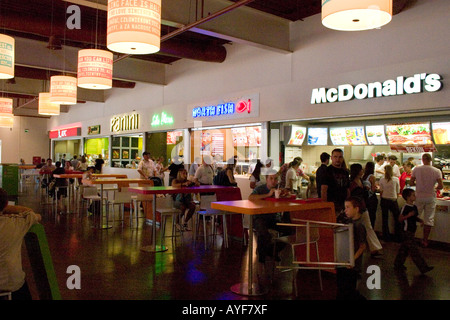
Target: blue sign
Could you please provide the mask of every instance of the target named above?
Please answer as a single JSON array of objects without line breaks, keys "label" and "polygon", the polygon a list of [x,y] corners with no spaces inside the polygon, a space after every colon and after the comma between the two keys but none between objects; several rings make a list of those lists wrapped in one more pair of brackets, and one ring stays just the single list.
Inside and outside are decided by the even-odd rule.
[{"label": "blue sign", "polygon": [[197,107],[192,110],[192,114],[193,118],[203,117],[216,116],[224,115],[233,114],[236,112],[235,103],[231,102],[228,103],[220,104],[216,106]]}]

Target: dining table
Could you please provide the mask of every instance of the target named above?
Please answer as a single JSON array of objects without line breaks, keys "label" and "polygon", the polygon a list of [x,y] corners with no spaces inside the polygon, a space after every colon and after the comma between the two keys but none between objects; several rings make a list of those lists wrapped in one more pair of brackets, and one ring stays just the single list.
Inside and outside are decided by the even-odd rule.
[{"label": "dining table", "polygon": [[[145,185],[150,184],[148,185],[153,185],[153,181],[148,179],[126,178],[107,178],[103,179],[95,179],[90,181],[94,185],[100,185],[100,192],[101,198],[103,201],[104,185],[112,185],[116,184],[120,186],[120,187],[131,184]],[[108,223],[108,211],[107,209],[106,224],[100,224],[99,229],[108,229],[113,227]],[[103,206],[101,203],[100,208],[100,220],[103,216]]]},{"label": "dining table", "polygon": [[157,200],[157,194],[167,194],[190,193],[196,194],[207,193],[214,193],[232,191],[229,189],[240,189],[236,187],[227,186],[209,185],[201,185],[199,186],[195,186],[178,188],[170,186],[139,187],[130,187],[127,191],[134,193],[146,195],[152,195],[152,207],[153,211],[152,226],[152,241],[151,245],[142,247],[141,250],[147,252],[163,252],[168,250],[166,246],[156,244],[156,222]]},{"label": "dining table", "polygon": [[286,212],[317,212],[317,210],[325,209],[325,211],[334,214],[334,204],[330,202],[324,202],[320,201],[310,203],[287,199],[278,199],[269,198],[261,200],[240,200],[211,202],[211,208],[231,212],[238,213],[250,216],[249,223],[248,259],[247,269],[248,273],[247,282],[242,281],[232,286],[231,291],[237,294],[247,296],[259,296],[267,293],[267,288],[264,288],[257,283],[253,281],[253,240],[254,236],[253,225],[253,217],[262,214],[268,214]]}]

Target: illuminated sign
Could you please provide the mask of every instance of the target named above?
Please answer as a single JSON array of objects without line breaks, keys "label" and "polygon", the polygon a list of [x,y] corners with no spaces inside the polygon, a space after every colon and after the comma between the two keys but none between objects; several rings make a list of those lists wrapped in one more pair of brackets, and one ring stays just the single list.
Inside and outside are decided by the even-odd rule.
[{"label": "illuminated sign", "polygon": [[100,134],[101,125],[100,127],[100,125],[96,125],[94,126],[90,126],[89,125],[87,134],[90,135],[95,135]]},{"label": "illuminated sign", "polygon": [[49,132],[49,137],[50,139],[63,138],[74,136],[80,136],[81,134],[81,127],[75,127],[71,128],[66,128],[55,130],[53,130]]},{"label": "illuminated sign", "polygon": [[197,107],[192,110],[192,118],[207,117],[236,114],[242,113],[246,113],[250,114],[251,112],[252,102],[251,98],[246,100],[240,100],[237,102],[229,102],[217,105],[205,106],[201,107]]},{"label": "illuminated sign", "polygon": [[130,113],[132,114],[128,114],[113,116],[111,119],[110,125],[111,132],[115,133],[125,131],[129,131],[139,129],[139,114],[137,113]]},{"label": "illuminated sign", "polygon": [[170,125],[174,123],[173,117],[171,116],[170,116],[164,112],[162,112],[161,115],[157,114],[154,114],[152,118],[151,126]]},{"label": "illuminated sign", "polygon": [[441,76],[437,74],[431,74],[421,73],[407,78],[400,76],[395,80],[390,79],[383,82],[375,82],[366,84],[362,83],[354,86],[349,84],[340,85],[336,88],[316,88],[312,90],[311,100],[311,104],[329,103],[347,101],[354,98],[359,99],[394,96],[398,95],[419,93],[424,91],[431,92],[436,92],[442,88]]}]

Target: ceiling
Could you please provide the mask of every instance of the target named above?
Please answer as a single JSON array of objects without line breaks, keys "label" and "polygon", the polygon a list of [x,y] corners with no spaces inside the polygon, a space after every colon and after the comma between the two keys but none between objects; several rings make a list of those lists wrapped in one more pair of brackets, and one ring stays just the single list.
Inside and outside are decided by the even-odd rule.
[{"label": "ceiling", "polygon": [[[281,52],[289,52],[289,24],[320,13],[322,0],[162,0],[161,50],[157,53],[146,55],[122,55],[114,53],[113,87],[133,89],[136,81],[165,85],[165,67],[181,59],[191,59],[209,63],[220,63],[226,60],[226,46],[235,43],[241,43],[260,47]],[[40,117],[37,112],[38,98],[39,92],[48,91],[50,76],[63,73],[76,75],[77,50],[85,48],[106,49],[107,0],[0,0],[0,32],[13,36],[16,42],[15,57],[15,78],[11,80],[0,80],[2,96],[14,98],[14,115]],[[78,88],[78,103],[89,101],[104,102],[106,99],[104,90],[91,90]],[[76,5],[80,10],[81,29],[69,29],[65,23],[75,16],[77,12],[68,10],[70,5]],[[397,14],[413,4],[416,0],[393,0],[393,14]],[[53,44],[61,43],[59,49],[48,49],[50,36],[56,40]],[[61,112],[68,112],[70,106],[61,106]]]}]

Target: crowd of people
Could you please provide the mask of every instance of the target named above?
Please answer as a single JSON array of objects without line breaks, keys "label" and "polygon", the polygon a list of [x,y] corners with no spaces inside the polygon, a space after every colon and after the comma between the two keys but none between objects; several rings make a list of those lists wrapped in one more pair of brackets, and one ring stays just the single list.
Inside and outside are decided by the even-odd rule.
[{"label": "crowd of people", "polygon": [[[432,166],[431,156],[425,153],[422,157],[422,165],[417,166],[409,159],[399,168],[396,156],[377,156],[375,162],[369,161],[363,166],[358,163],[351,164],[349,168],[345,165],[343,149],[335,149],[329,154],[324,152],[320,155],[321,165],[316,171],[315,177],[317,189],[317,198],[334,203],[337,222],[352,223],[354,228],[354,248],[355,266],[351,268],[337,268],[337,285],[338,299],[365,299],[357,292],[357,280],[361,270],[362,256],[365,251],[369,251],[372,257],[382,256],[382,245],[374,230],[378,204],[382,212],[382,240],[386,242],[393,241],[400,242],[401,246],[395,259],[394,270],[405,271],[404,263],[409,254],[422,274],[430,271],[434,268],[428,265],[419,252],[415,239],[416,223],[420,222],[423,227],[422,247],[427,247],[430,231],[434,224],[434,217],[436,202],[436,193],[443,188],[442,171]],[[297,195],[299,182],[303,177],[310,184],[313,177],[306,177],[300,169],[301,158],[296,158],[291,162],[283,165],[278,172],[270,169],[261,174],[261,169],[265,166],[258,161],[250,181],[253,191],[248,200],[256,200],[274,196],[277,189],[282,188],[284,196]],[[277,253],[283,248],[275,248],[270,229],[275,229],[281,235],[290,231],[278,229],[277,222],[289,222],[289,216],[277,214],[254,216],[254,228],[258,237],[257,244],[259,262],[264,263],[267,257],[272,257],[275,261],[280,260]],[[390,233],[388,217],[390,211],[394,218],[394,234]],[[406,204],[400,209],[398,200],[401,196]],[[379,202],[376,193],[380,194]],[[418,218],[423,214],[424,219]]]}]

